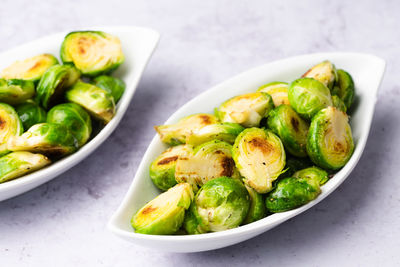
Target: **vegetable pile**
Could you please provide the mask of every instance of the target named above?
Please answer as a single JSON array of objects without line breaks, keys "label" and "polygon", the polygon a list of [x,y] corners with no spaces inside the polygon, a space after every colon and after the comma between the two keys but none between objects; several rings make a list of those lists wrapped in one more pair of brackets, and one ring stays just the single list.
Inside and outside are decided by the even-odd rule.
[{"label": "vegetable pile", "polygon": [[321,192],[321,186],[325,184],[333,174],[348,162],[354,150],[354,144],[348,116],[345,112],[351,108],[355,91],[353,79],[345,70],[337,70],[331,62],[325,61],[312,67],[300,78],[290,83],[274,82],[261,86],[256,92],[239,95],[227,100],[215,109],[215,115],[202,113],[188,116],[173,124],[154,127],[162,141],[171,146],[154,160],[150,167],[150,176],[155,186],[164,192],[149,202],[132,216],[131,224],[137,233],[159,235],[182,234],[199,234],[230,229],[259,220],[273,213],[288,211],[301,206],[315,199]]},{"label": "vegetable pile", "polygon": [[108,75],[124,61],[120,40],[116,37],[106,33],[97,31],[80,31],[69,33],[63,41],[60,52],[62,64],[52,54],[41,54],[21,61],[17,61],[3,70],[0,75],[0,184],[44,167],[59,159],[76,151],[86,143],[106,124],[112,119],[115,113],[115,106],[125,90],[125,83],[119,79]]}]

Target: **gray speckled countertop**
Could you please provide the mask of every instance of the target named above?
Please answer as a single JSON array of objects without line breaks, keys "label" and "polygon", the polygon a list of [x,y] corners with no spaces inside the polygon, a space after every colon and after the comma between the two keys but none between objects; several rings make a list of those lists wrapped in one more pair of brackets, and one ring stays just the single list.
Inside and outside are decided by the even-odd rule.
[{"label": "gray speckled countertop", "polygon": [[[48,34],[64,30],[84,28],[88,25],[135,25],[152,27],[162,34],[160,43],[144,75],[132,102],[120,125],[106,142],[83,162],[52,181],[18,197],[0,203],[0,266],[204,266],[267,265],[276,266],[400,266],[400,184],[399,173],[400,87],[399,83],[400,61],[400,22],[399,17],[400,5],[399,1],[227,1],[118,1],[36,1],[3,0],[0,9],[0,51]],[[216,251],[188,254],[170,254],[139,247],[119,239],[106,230],[105,225],[125,194],[146,148],[154,134],[152,126],[164,122],[176,109],[195,96],[229,77],[251,68],[280,58],[319,51],[356,51],[376,54],[387,60],[387,70],[380,92],[371,132],[366,149],[357,167],[344,183],[325,200],[306,212],[270,231],[248,241]]]}]

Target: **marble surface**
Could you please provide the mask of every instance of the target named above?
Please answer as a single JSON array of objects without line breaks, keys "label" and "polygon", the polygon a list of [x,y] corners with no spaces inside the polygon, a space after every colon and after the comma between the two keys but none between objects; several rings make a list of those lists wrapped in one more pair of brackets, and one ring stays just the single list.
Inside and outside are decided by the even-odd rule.
[{"label": "marble surface", "polygon": [[[8,266],[257,266],[400,266],[400,183],[399,174],[400,86],[398,80],[400,52],[398,45],[400,38],[399,1],[394,1],[307,1],[175,1],[36,1],[3,0],[0,10],[0,52],[38,37],[63,30],[82,29],[90,25],[135,25],[152,27],[162,34],[160,44],[145,73],[126,115],[112,136],[93,154],[77,166],[50,182],[23,195],[0,203],[0,266]],[[358,165],[348,179],[331,195],[321,203],[299,216],[264,234],[245,242],[215,251],[187,254],[167,254],[136,246],[119,239],[106,230],[106,223],[126,192],[144,152],[154,134],[153,125],[160,124],[176,109],[201,92],[233,75],[267,62],[285,57],[318,51],[355,51],[375,54],[387,60],[387,70],[380,92],[371,132],[366,149]]]}]

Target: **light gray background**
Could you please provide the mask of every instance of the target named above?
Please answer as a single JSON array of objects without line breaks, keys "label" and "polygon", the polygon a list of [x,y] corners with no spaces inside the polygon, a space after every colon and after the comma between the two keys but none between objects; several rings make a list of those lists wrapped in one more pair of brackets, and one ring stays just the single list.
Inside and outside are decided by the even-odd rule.
[{"label": "light gray background", "polygon": [[[185,266],[198,265],[217,266],[254,265],[287,266],[400,266],[400,232],[399,119],[400,5],[398,1],[195,1],[182,0],[136,1],[107,0],[103,1],[28,1],[2,0],[0,10],[0,50],[4,51],[14,46],[42,36],[64,30],[83,29],[88,25],[135,25],[152,27],[162,34],[160,43],[144,75],[126,115],[112,136],[94,153],[76,167],[50,182],[19,197],[0,203],[0,266]],[[203,91],[235,74],[268,62],[290,56],[320,51],[356,51],[376,54],[387,60],[387,71],[380,92],[369,141],[360,162],[348,179],[331,195],[321,203],[303,214],[264,234],[241,244],[210,252],[187,254],[167,254],[139,247],[119,239],[106,230],[105,225],[125,194],[146,148],[154,134],[153,125],[161,124],[180,106]]]}]

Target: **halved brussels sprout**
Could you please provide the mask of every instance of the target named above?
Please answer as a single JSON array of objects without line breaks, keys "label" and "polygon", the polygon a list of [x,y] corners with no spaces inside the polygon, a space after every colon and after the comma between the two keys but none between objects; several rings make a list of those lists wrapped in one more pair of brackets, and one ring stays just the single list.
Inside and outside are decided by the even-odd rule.
[{"label": "halved brussels sprout", "polygon": [[105,75],[102,75],[95,78],[94,79],[94,85],[101,88],[105,90],[113,96],[114,98],[115,103],[117,103],[121,97],[124,92],[126,86],[124,82],[124,81],[121,80],[117,78]]},{"label": "halved brussels sprout", "polygon": [[308,158],[300,158],[294,157],[289,155],[286,159],[285,171],[279,176],[279,178],[292,177],[293,175],[296,171],[310,167],[314,165],[312,161]]},{"label": "halved brussels sprout", "polygon": [[52,162],[49,159],[43,155],[30,153],[30,152],[21,151],[19,152],[13,152],[1,157],[0,158],[0,183],[2,183],[19,177],[42,168]]},{"label": "halved brussels sprout", "polygon": [[336,95],[332,95],[332,103],[334,107],[335,107],[339,110],[345,112],[347,111],[347,108],[343,101],[339,98],[340,97]]},{"label": "halved brussels sprout", "polygon": [[186,143],[187,138],[198,131],[202,128],[208,125],[218,123],[218,119],[214,115],[202,113],[200,113],[181,118],[177,123],[168,125],[155,126],[156,131],[159,135],[162,142],[172,145],[176,145]]},{"label": "halved brussels sprout", "polygon": [[247,190],[240,181],[226,177],[221,177],[207,182],[198,192],[186,216],[184,226],[189,234],[223,231],[237,227],[243,222],[248,212],[250,204],[249,196]]},{"label": "halved brussels sprout", "polygon": [[306,149],[307,139],[307,135],[309,126],[307,122],[302,119],[290,106],[286,105],[280,105],[269,113],[268,121],[267,122],[268,126],[273,132],[279,136],[284,145],[288,152],[295,156],[300,157],[306,157],[307,155]]},{"label": "halved brussels sprout", "polygon": [[330,89],[332,89],[335,82],[337,78],[337,74],[335,66],[329,61],[326,60],[316,65],[309,69],[306,73],[301,76],[303,77],[314,78],[322,83]]},{"label": "halved brussels sprout", "polygon": [[7,143],[7,148],[12,151],[27,151],[40,153],[50,157],[59,157],[76,151],[78,146],[76,139],[68,129],[64,125],[52,123],[41,123],[33,126],[20,136],[14,136],[9,139]]},{"label": "halved brussels sprout", "polygon": [[175,178],[178,183],[186,182],[192,185],[194,191],[197,192],[198,188],[210,180],[223,176],[226,176],[235,178],[239,178],[239,174],[232,158],[231,145],[225,142],[217,140],[214,140],[198,146],[190,154],[181,156],[178,159],[175,170]]},{"label": "halved brussels sprout", "polygon": [[67,100],[71,102],[75,103],[81,106],[89,112],[93,116],[97,119],[107,123],[112,119],[115,113],[115,105],[113,97],[105,90],[94,85],[80,81],[78,81],[74,86],[67,90],[66,95]]},{"label": "halved brussels sprout", "polygon": [[354,145],[351,128],[348,122],[348,117],[344,112],[340,111],[334,107],[329,107],[322,110],[316,114],[311,123],[307,140],[307,152],[312,161],[321,168],[336,170],[344,166],[351,157],[354,150]]},{"label": "halved brussels sprout", "polygon": [[275,107],[276,107],[283,104],[287,105],[291,104],[289,103],[288,94],[288,83],[284,82],[271,82],[260,87],[257,91],[260,92],[264,92],[268,94],[272,97]]},{"label": "halved brussels sprout", "polygon": [[219,140],[227,142],[233,144],[238,134],[245,129],[239,124],[235,123],[219,123],[217,124],[211,124],[204,127],[199,130],[188,136],[187,143],[195,146],[213,140]]},{"label": "halved brussels sprout", "polygon": [[118,37],[99,31],[78,31],[67,34],[62,44],[60,53],[61,59],[64,63],[73,63],[77,69],[78,69],[85,75],[92,76],[96,76],[100,74],[109,72],[115,69],[124,62],[124,56],[122,50],[121,43]]},{"label": "halved brussels sprout", "polygon": [[180,156],[185,156],[192,151],[192,147],[188,145],[179,145],[177,146],[171,147],[166,150],[154,160],[150,166],[150,177],[155,185],[161,190],[165,191],[172,187],[177,183],[175,179],[175,169],[177,161]]},{"label": "halved brussels sprout", "polygon": [[14,136],[18,136],[22,134],[24,130],[22,123],[17,113],[12,106],[8,105],[9,104],[0,103],[0,156],[8,153],[9,151],[6,144],[8,140]]},{"label": "halved brussels sprout", "polygon": [[79,147],[85,144],[90,137],[92,130],[91,120],[89,115],[83,108],[78,105],[74,103],[64,103],[55,106],[48,112],[47,119],[47,123],[56,123],[61,124],[67,127],[68,129],[76,139],[78,143]]},{"label": "halved brussels sprout", "polygon": [[325,85],[318,81],[312,78],[301,78],[292,82],[289,87],[288,92],[290,104],[297,113],[303,117],[307,119],[311,119],[318,111],[328,106],[332,105],[331,95],[329,89]]},{"label": "halved brussels sprout", "polygon": [[219,118],[223,122],[227,122],[238,123],[245,127],[255,127],[259,125],[262,118],[267,117],[270,110],[272,110],[274,106],[271,96],[266,93],[262,92],[258,92],[254,93],[250,93],[236,96],[228,100],[221,104],[219,108],[216,112]]},{"label": "halved brussels sprout", "polygon": [[16,106],[15,110],[18,114],[21,121],[24,129],[28,129],[35,124],[46,122],[46,111],[34,102],[33,101],[29,101]]},{"label": "halved brussels sprout", "polygon": [[17,79],[28,80],[34,82],[39,81],[42,76],[48,68],[54,65],[58,64],[58,60],[53,55],[49,54],[42,54],[32,57],[28,58],[22,61],[17,61],[12,64],[8,67],[3,70],[0,76],[6,79]]},{"label": "halved brussels sprout", "polygon": [[264,200],[262,195],[257,193],[254,189],[246,185],[247,186],[245,186],[248,192],[250,199],[250,203],[249,210],[246,217],[242,223],[243,224],[248,224],[256,221],[261,219],[265,217],[266,210]]},{"label": "halved brussels sprout", "polygon": [[273,133],[271,131],[257,128],[250,128],[243,131],[237,138],[234,144],[232,154],[237,167],[244,178],[243,179],[244,183],[256,190],[259,193],[268,193],[272,188],[272,182],[277,179],[282,172],[285,165],[285,161],[286,157],[283,145],[280,139]]},{"label": "halved brussels sprout", "polygon": [[24,80],[14,79],[6,80],[0,78],[0,102],[2,102],[13,105],[22,103],[29,99],[33,97],[35,93],[35,87],[33,82]]},{"label": "halved brussels sprout", "polygon": [[266,206],[269,211],[274,213],[287,211],[301,206],[315,199],[319,195],[321,191],[319,186],[319,182],[312,179],[302,178],[288,177],[278,181],[275,189],[266,196]]},{"label": "halved brussels sprout", "polygon": [[319,185],[323,185],[324,184],[329,180],[328,173],[324,170],[320,168],[314,166],[312,167],[311,167],[296,171],[293,175],[293,177],[298,178],[310,179],[315,181],[319,183]]},{"label": "halved brussels sprout", "polygon": [[131,224],[136,233],[158,235],[163,235],[174,234],[181,226],[184,219],[185,211],[189,208],[194,196],[190,185],[186,183],[180,183],[171,188],[167,191],[159,195],[149,202],[132,217]]},{"label": "halved brussels sprout", "polygon": [[64,92],[66,88],[71,86],[80,78],[80,73],[77,69],[72,66],[66,65],[54,65],[47,70],[43,75],[40,80],[36,90],[37,92],[36,100],[46,109],[53,106],[58,103],[62,100],[64,96]]},{"label": "halved brussels sprout", "polygon": [[332,94],[337,95],[339,96],[342,101],[343,101],[347,108],[348,109],[350,108],[353,102],[354,97],[355,93],[355,89],[353,80],[350,74],[347,72],[341,69],[337,70],[338,77],[337,81],[333,89]]}]

